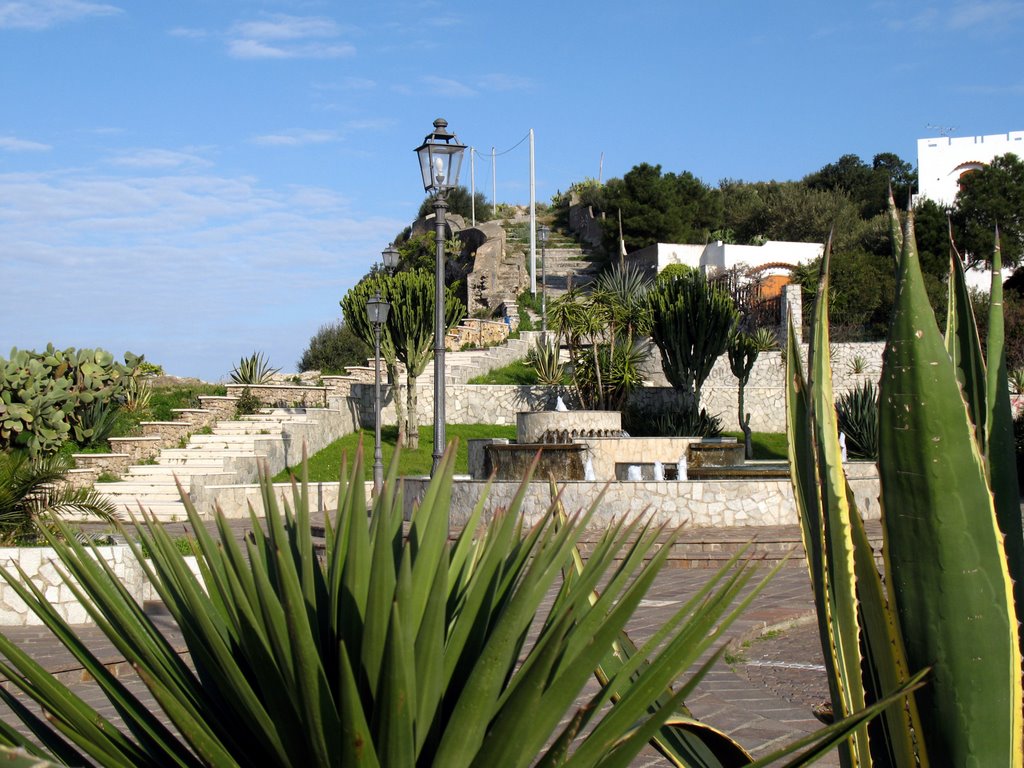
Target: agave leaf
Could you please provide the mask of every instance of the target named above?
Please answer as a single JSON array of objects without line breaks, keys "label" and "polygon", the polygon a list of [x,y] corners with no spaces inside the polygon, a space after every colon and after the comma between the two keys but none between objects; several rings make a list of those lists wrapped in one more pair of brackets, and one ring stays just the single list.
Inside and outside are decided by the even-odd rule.
[{"label": "agave leaf", "polygon": [[892,245],[892,252],[894,268],[898,273],[899,269],[900,254],[902,250],[903,236],[899,215],[898,208],[893,195],[891,183],[888,188],[887,207],[887,214],[890,231],[890,241]]},{"label": "agave leaf", "polygon": [[969,415],[975,427],[976,438],[983,450],[987,440],[986,369],[975,319],[966,282],[962,260],[951,239],[950,246],[949,301],[947,312],[946,349],[953,363],[967,406]]},{"label": "agave leaf", "polygon": [[1003,534],[1010,575],[1014,583],[1015,602],[1018,618],[1024,608],[1024,532],[1021,519],[1015,445],[1004,341],[1003,290],[1001,275],[1001,248],[997,229],[992,263],[987,358],[989,362],[987,389],[986,440],[984,445],[987,450],[985,457],[999,527]]},{"label": "agave leaf", "polygon": [[910,668],[934,667],[933,682],[918,694],[923,731],[930,755],[940,755],[952,765],[1021,765],[1021,662],[1011,583],[985,467],[952,361],[947,353],[924,288],[914,238],[912,217],[908,217],[904,236],[897,304],[884,357],[880,402],[880,473],[886,561],[892,598],[905,632]]},{"label": "agave leaf", "polygon": [[[817,473],[821,503],[825,554],[823,561],[828,581],[828,628],[838,673],[833,706],[838,716],[843,717],[865,708],[865,697],[861,675],[860,629],[858,621],[859,606],[851,518],[853,514],[849,505],[835,410],[831,368],[828,307],[831,248],[831,233],[823,254],[818,289],[813,338],[809,361],[811,417],[810,421],[815,433]],[[861,765],[870,764],[867,728],[855,730],[849,749]]]},{"label": "agave leaf", "polygon": [[873,703],[866,708],[767,755],[761,757],[749,766],[749,768],[766,768],[779,766],[781,759],[807,746],[812,747],[793,759],[783,764],[784,768],[795,768],[808,765],[816,761],[848,737],[850,733],[887,708],[897,704],[900,700],[909,696],[924,685],[924,680],[930,671],[926,668],[916,674],[902,686],[885,697]]}]

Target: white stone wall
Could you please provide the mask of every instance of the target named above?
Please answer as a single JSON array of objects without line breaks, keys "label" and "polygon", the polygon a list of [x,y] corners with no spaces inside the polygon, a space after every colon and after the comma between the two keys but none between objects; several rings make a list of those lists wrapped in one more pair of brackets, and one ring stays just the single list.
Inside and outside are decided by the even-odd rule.
[{"label": "white stone wall", "polygon": [[[563,504],[568,512],[587,509],[600,497],[599,511],[592,524],[596,528],[606,527],[611,520],[639,514],[649,514],[656,524],[699,526],[758,526],[799,525],[790,479],[752,480],[727,480],[601,483],[576,481],[560,483]],[[851,462],[846,468],[859,510],[865,519],[879,519],[877,470],[872,462]],[[482,481],[458,481],[453,486],[451,523],[454,527],[464,525],[487,484]],[[536,522],[547,512],[551,501],[550,490],[546,483],[530,483],[522,508],[528,523]],[[485,521],[498,510],[507,508],[520,487],[518,482],[493,482],[484,505]],[[405,483],[405,498],[409,508],[425,489],[427,480],[407,479]]]},{"label": "white stone wall", "polygon": [[[11,573],[17,573],[18,566],[27,574],[34,585],[39,588],[58,615],[70,624],[93,624],[84,607],[58,572],[59,558],[51,547],[0,548],[0,567]],[[139,603],[156,598],[155,590],[146,578],[143,570],[127,545],[97,547],[98,554],[108,563],[127,591]],[[0,626],[18,626],[41,625],[41,621],[6,581],[0,579]],[[188,564],[193,573],[200,576],[195,557],[186,557]]]}]

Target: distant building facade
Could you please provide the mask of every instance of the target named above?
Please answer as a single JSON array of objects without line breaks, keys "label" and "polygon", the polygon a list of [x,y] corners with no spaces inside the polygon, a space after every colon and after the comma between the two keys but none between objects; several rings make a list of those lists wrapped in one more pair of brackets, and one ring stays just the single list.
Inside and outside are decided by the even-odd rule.
[{"label": "distant building facade", "polygon": [[700,269],[710,275],[742,266],[751,277],[756,276],[761,283],[763,297],[778,295],[789,280],[789,275],[794,267],[811,262],[823,254],[824,244],[780,241],[768,241],[761,245],[738,245],[715,241],[705,245],[677,244],[658,243],[630,253],[627,258],[628,262],[639,268],[651,278],[671,264],[680,264]]},{"label": "distant building facade", "polygon": [[929,199],[944,207],[952,206],[959,188],[960,179],[964,174],[981,168],[998,156],[1009,153],[1024,157],[1024,131],[1014,131],[1009,133],[966,137],[943,137],[919,139],[917,143],[918,151],[918,193],[916,197]]}]

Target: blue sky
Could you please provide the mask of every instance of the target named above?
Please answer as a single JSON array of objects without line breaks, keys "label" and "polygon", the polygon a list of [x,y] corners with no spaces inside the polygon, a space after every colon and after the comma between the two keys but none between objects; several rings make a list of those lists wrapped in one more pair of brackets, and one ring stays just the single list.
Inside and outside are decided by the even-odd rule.
[{"label": "blue sky", "polygon": [[[490,197],[490,149],[510,150],[533,128],[536,133],[537,197],[542,202],[574,181],[597,176],[602,152],[604,179],[622,175],[638,162],[658,163],[667,171],[690,171],[713,185],[723,178],[795,180],[848,152],[866,158],[889,150],[916,164],[916,139],[948,130],[959,137],[1024,129],[1024,72],[1020,64],[1024,3],[1017,0],[948,0],[944,2],[691,2],[684,0],[489,3],[475,0],[344,3],[315,0],[0,0],[0,349],[77,346],[143,353],[171,373],[220,380],[240,357],[259,348],[278,366],[290,371],[317,327],[339,316],[339,298],[378,260],[381,249],[410,221],[423,197],[413,150],[440,115],[463,142],[478,148],[477,187]],[[497,159],[497,200],[528,202],[528,151],[525,142]]]}]

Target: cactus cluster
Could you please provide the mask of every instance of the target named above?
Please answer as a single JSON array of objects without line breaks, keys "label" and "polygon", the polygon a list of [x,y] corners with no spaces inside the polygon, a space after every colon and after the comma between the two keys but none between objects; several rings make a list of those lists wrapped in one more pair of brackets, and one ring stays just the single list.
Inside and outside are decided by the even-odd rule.
[{"label": "cactus cluster", "polygon": [[94,428],[90,415],[95,412],[97,404],[119,404],[124,398],[125,389],[137,375],[142,357],[126,352],[124,364],[116,361],[111,353],[101,349],[57,349],[51,344],[41,352],[13,349],[7,359],[0,358],[0,450],[23,448],[35,457],[56,452],[69,438],[83,444],[93,437]]}]

